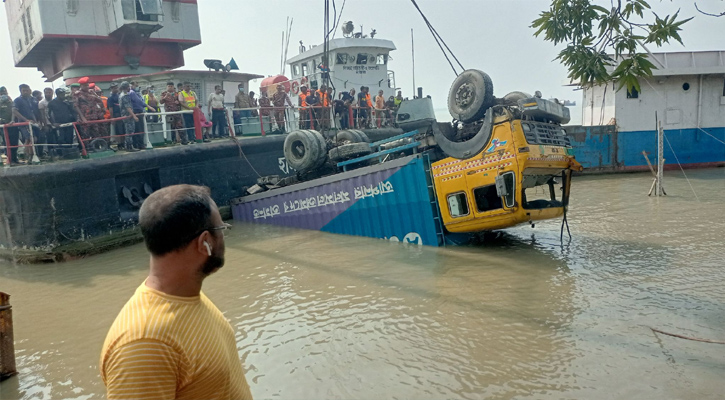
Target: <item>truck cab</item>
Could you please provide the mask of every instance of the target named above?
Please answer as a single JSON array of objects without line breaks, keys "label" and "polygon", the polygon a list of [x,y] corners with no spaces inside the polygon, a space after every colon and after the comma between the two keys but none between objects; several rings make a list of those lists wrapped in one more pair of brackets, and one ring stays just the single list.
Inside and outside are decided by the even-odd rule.
[{"label": "truck cab", "polygon": [[482,151],[467,159],[446,158],[432,164],[432,175],[443,224],[449,232],[463,233],[485,231],[505,228],[524,223],[559,217],[563,215],[568,204],[571,181],[571,172],[581,168],[572,155],[569,141],[558,121],[568,117],[568,110],[551,101],[535,98],[519,100],[518,108],[498,107],[494,114],[490,137]]}]

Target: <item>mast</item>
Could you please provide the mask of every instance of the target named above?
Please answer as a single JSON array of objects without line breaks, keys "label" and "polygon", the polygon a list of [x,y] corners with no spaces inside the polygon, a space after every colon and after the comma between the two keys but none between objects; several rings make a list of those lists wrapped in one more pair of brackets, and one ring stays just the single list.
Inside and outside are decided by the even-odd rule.
[{"label": "mast", "polygon": [[411,40],[412,60],[412,69],[413,89],[413,97],[415,97],[416,88],[415,79],[415,62],[414,43],[414,39],[413,30],[411,27]]}]

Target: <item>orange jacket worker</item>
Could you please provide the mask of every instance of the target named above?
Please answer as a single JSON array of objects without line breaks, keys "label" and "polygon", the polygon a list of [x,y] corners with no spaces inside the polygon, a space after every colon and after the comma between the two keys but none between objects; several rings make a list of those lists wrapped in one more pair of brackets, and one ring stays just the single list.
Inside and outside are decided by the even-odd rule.
[{"label": "orange jacket worker", "polygon": [[107,399],[252,399],[238,354],[234,330],[220,311],[201,290],[203,279],[223,267],[225,248],[223,231],[231,226],[223,223],[217,207],[210,196],[208,188],[189,185],[176,185],[157,190],[145,200],[139,212],[139,224],[146,246],[151,254],[149,274],[120,312],[107,335],[100,360],[100,372],[107,389]]}]

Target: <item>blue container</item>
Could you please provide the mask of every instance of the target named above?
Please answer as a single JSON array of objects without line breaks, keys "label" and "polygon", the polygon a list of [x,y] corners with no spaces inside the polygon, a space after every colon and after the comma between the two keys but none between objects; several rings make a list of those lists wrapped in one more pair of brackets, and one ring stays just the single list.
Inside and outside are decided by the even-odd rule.
[{"label": "blue container", "polygon": [[427,161],[425,154],[410,156],[379,164],[241,198],[231,202],[234,220],[324,231],[334,233],[373,237],[422,245],[438,246],[442,244],[442,229],[437,218],[437,204],[430,185]]}]

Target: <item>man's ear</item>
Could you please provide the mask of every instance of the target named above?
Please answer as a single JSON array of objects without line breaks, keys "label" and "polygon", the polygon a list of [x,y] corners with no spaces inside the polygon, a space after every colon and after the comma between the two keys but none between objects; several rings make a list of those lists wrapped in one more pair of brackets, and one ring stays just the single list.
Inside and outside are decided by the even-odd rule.
[{"label": "man's ear", "polygon": [[206,243],[210,246],[212,245],[211,241],[211,235],[209,231],[205,231],[200,235],[198,236],[195,242],[195,250],[204,256],[208,256],[209,251],[207,247]]}]

